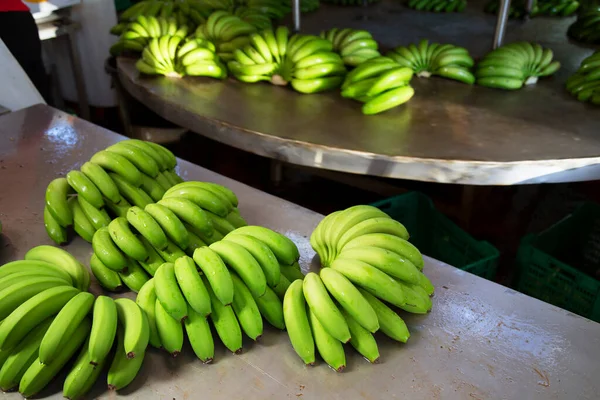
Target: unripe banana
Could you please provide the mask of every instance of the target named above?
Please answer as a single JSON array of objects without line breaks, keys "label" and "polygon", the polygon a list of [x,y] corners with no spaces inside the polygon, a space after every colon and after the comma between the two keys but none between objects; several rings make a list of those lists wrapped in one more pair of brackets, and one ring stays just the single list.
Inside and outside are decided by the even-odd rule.
[{"label": "unripe banana", "polygon": [[205,211],[193,202],[189,200],[181,198],[164,198],[157,203],[163,206],[170,210],[182,221],[192,226],[196,230],[202,234],[210,237],[213,233],[213,228],[211,220],[208,217]]},{"label": "unripe banana", "polygon": [[167,312],[176,320],[181,321],[187,317],[187,303],[177,282],[174,268],[174,264],[167,262],[160,266],[155,274],[154,281],[155,289],[157,297]]},{"label": "unripe banana", "polygon": [[215,295],[207,281],[205,281],[205,286],[207,287],[211,300],[211,304],[212,312],[210,316],[211,319],[219,337],[225,346],[234,353],[241,353],[242,349],[242,335],[240,327],[232,307],[231,305],[224,306],[219,299]]},{"label": "unripe banana", "polygon": [[298,279],[302,280],[304,279],[304,275],[299,268],[297,268],[294,266],[290,266],[280,265],[280,269],[281,275],[284,275],[289,281],[293,281]]},{"label": "unripe banana", "polygon": [[[18,277],[19,281],[14,283],[0,291],[0,320],[9,316],[25,302],[32,297],[49,289],[62,286],[69,286],[66,281],[58,277],[46,276],[32,276]],[[11,278],[11,275],[5,279]]]},{"label": "unripe banana", "polygon": [[105,296],[99,296],[94,303],[92,324],[87,351],[88,353],[89,363],[99,367],[106,359],[112,347],[115,340],[118,320],[116,304],[112,298]]},{"label": "unripe banana", "polygon": [[395,253],[402,257],[404,257],[422,271],[424,264],[423,257],[417,248],[409,242],[392,234],[382,233],[373,233],[362,235],[348,242],[341,250],[347,250],[359,247],[375,247],[384,249]]},{"label": "unripe banana", "polygon": [[255,237],[265,243],[273,252],[281,264],[287,265],[291,265],[299,259],[299,253],[297,247],[290,239],[283,235],[270,229],[258,226],[244,226],[233,231],[232,234],[243,234]]},{"label": "unripe banana", "polygon": [[118,272],[119,276],[124,284],[131,290],[136,293],[137,293],[150,278],[142,266],[136,261],[132,259],[128,259],[128,264],[126,268],[122,271]]},{"label": "unripe banana", "polygon": [[87,218],[78,202],[76,197],[72,197],[67,201],[70,207],[73,215],[74,227],[75,232],[82,238],[87,241],[91,243],[96,230],[89,219]]},{"label": "unripe banana", "polygon": [[[168,208],[159,204],[148,204],[145,208],[145,210],[160,226],[168,238],[172,240],[176,245],[183,249],[187,247],[189,243],[188,233],[185,227],[179,218]],[[162,250],[164,248],[155,246],[158,250]]]},{"label": "unripe banana", "polygon": [[70,341],[72,335],[75,330],[91,310],[94,302],[94,297],[91,293],[85,292],[81,292],[68,301],[55,318],[45,335],[40,345],[39,352],[39,362],[47,365],[52,363],[64,349]]},{"label": "unripe banana", "polygon": [[57,178],[51,181],[46,190],[45,198],[46,206],[52,215],[61,226],[65,228],[69,226],[73,223],[73,216],[70,208],[67,202],[68,198],[67,197],[71,189],[66,178]]},{"label": "unripe banana", "polygon": [[[312,308],[308,308],[308,313],[309,319],[315,342],[315,344],[323,360],[333,369],[337,372],[341,372],[345,369],[346,363],[345,354],[342,342],[338,341],[335,337],[331,336],[328,331],[324,327]],[[345,319],[343,324],[346,324]]]},{"label": "unripe banana", "polygon": [[[133,185],[119,175],[114,173],[109,173],[109,175],[119,190],[122,195],[128,202],[141,208],[143,208],[147,205],[153,203],[153,199],[140,188]],[[141,179],[142,179],[140,174],[140,186],[141,184]]]},{"label": "unripe banana", "polygon": [[379,329],[379,325],[376,313],[354,285],[343,275],[337,271],[331,268],[325,268],[320,271],[320,276],[324,284],[328,291],[346,311],[350,315],[363,327],[370,332],[373,333]]},{"label": "unripe banana", "polygon": [[289,337],[295,351],[306,364],[311,365],[315,364],[315,347],[312,333],[307,313],[307,307],[304,298],[302,280],[297,280],[291,283],[285,294],[283,301],[283,313]]},{"label": "unripe banana", "polygon": [[226,203],[222,202],[220,198],[213,193],[203,188],[197,187],[182,187],[165,194],[164,198],[184,198],[193,202],[205,210],[213,213],[221,217],[226,217],[231,210]]},{"label": "unripe banana", "polygon": [[145,283],[138,293],[136,298],[136,302],[140,308],[144,311],[148,320],[149,330],[149,344],[156,348],[161,348],[162,346],[156,324],[156,304],[157,298],[154,283],[154,279],[151,279]]},{"label": "unripe banana", "polygon": [[207,318],[195,312],[192,308],[188,308],[188,318],[183,322],[191,345],[197,357],[204,363],[212,363],[214,356],[214,344],[212,335]]},{"label": "unripe banana", "polygon": [[342,312],[346,320],[352,336],[350,343],[357,351],[371,363],[376,363],[379,359],[379,352],[376,341],[372,334],[359,323],[349,314],[344,309]]},{"label": "unripe banana", "polygon": [[28,271],[41,275],[58,277],[68,282],[69,286],[73,284],[70,274],[65,271],[62,266],[56,265],[50,262],[34,260],[17,260],[4,264],[0,269],[0,280],[11,275]]},{"label": "unripe banana", "polygon": [[254,258],[260,266],[265,276],[267,283],[270,287],[274,287],[279,283],[280,275],[280,270],[278,261],[276,257],[269,247],[265,243],[254,237],[246,235],[239,234],[237,235],[226,235],[223,240],[233,242],[245,248]]},{"label": "unripe banana", "polygon": [[370,265],[360,261],[342,258],[337,258],[331,265],[331,267],[341,273],[353,283],[362,287],[376,296],[396,306],[404,306],[406,303],[402,287],[399,283],[385,273]]},{"label": "unripe banana", "polygon": [[109,225],[108,230],[113,241],[120,249],[123,253],[135,260],[143,261],[147,259],[148,255],[146,249],[142,243],[133,233],[129,227],[127,219],[122,217],[115,218]]},{"label": "unripe banana", "polygon": [[155,160],[147,155],[143,150],[131,145],[128,141],[121,141],[105,149],[107,151],[121,155],[133,164],[141,172],[153,178],[155,178],[159,171],[159,167]]},{"label": "unripe banana", "polygon": [[371,265],[393,277],[406,282],[415,283],[419,283],[421,274],[416,266],[407,259],[391,251],[376,247],[369,246],[367,247],[356,247],[342,250],[340,256],[348,259],[352,259],[365,262]]},{"label": "unripe banana", "polygon": [[394,235],[408,241],[409,235],[405,227],[399,222],[389,218],[370,218],[359,223],[347,230],[340,238],[337,244],[337,248],[338,252],[349,242],[356,237],[372,233],[386,233]]},{"label": "unripe banana", "polygon": [[116,271],[110,269],[103,264],[97,256],[96,254],[92,254],[90,261],[90,267],[93,274],[96,278],[102,287],[110,291],[119,291],[122,287],[122,283],[121,279]]},{"label": "unripe banana", "polygon": [[227,241],[219,241],[208,246],[217,253],[228,266],[235,270],[256,298],[261,297],[266,291],[267,285],[265,276],[259,264],[249,252],[243,247],[233,242]]},{"label": "unripe banana", "polygon": [[76,170],[73,170],[68,173],[66,177],[69,184],[77,193],[96,208],[101,208],[104,204],[101,192],[99,190],[89,178],[81,172]]},{"label": "unripe banana", "polygon": [[133,358],[144,355],[149,339],[149,326],[147,318],[145,314],[139,306],[133,301],[127,298],[119,298],[114,301],[116,305],[117,309],[118,320],[122,326],[124,331],[124,354],[128,358]]},{"label": "unripe banana", "polygon": [[249,290],[239,277],[235,274],[231,275],[234,286],[234,297],[232,306],[238,320],[245,334],[252,339],[256,341],[263,334],[263,324],[261,314],[258,307]]},{"label": "unripe banana", "polygon": [[195,262],[202,271],[207,279],[215,295],[224,306],[232,303],[234,294],[233,282],[230,274],[224,263],[215,251],[207,247],[196,249],[193,255],[193,258]]},{"label": "unripe banana", "polygon": [[350,340],[351,336],[349,332],[348,327],[340,311],[330,297],[323,283],[318,275],[311,272],[306,275],[303,281],[303,290],[306,301],[311,309],[316,315],[322,323],[324,328],[334,337],[342,343],[346,343]]},{"label": "unripe banana", "polygon": [[125,335],[123,327],[119,327],[117,331],[117,344],[114,358],[109,369],[107,380],[109,390],[119,390],[127,386],[134,380],[142,365],[145,355],[145,351],[138,354],[133,358],[128,358],[125,348]]},{"label": "unripe banana", "polygon": [[156,299],[155,306],[155,310],[156,326],[163,348],[173,356],[171,357],[177,357],[181,351],[183,344],[183,328],[181,322],[170,316],[163,307],[160,301]]},{"label": "unripe banana", "polygon": [[141,173],[131,162],[121,155],[103,150],[97,153],[89,160],[93,163],[98,165],[107,170],[111,171],[120,176],[128,182],[136,187],[141,186]]},{"label": "unripe banana", "polygon": [[196,312],[205,317],[211,313],[210,298],[207,290],[201,278],[194,261],[192,258],[185,256],[176,260],[174,264],[174,270],[178,284],[189,306],[195,310]]},{"label": "unripe banana", "polygon": [[127,265],[127,260],[125,256],[121,251],[114,243],[109,232],[108,227],[98,230],[94,235],[92,242],[92,246],[94,253],[104,265],[114,271],[122,271]]},{"label": "unripe banana", "polygon": [[77,196],[77,200],[83,212],[88,219],[96,230],[108,226],[111,220],[110,216],[107,214],[106,210],[96,208],[81,196]]},{"label": "unripe banana", "polygon": [[108,361],[108,357],[105,357],[96,365],[92,363],[90,355],[88,351],[88,343],[84,343],[78,357],[66,378],[63,387],[63,396],[71,400],[83,398],[90,390],[99,377]]},{"label": "unripe banana", "polygon": [[149,213],[136,206],[133,206],[127,212],[127,221],[143,236],[149,241],[152,246],[161,250],[167,247],[167,238],[160,226]]},{"label": "unripe banana", "polygon": [[382,332],[389,337],[399,342],[406,343],[410,336],[410,334],[406,325],[402,319],[398,315],[398,314],[370,293],[363,289],[359,288],[359,290],[364,297],[371,305],[377,314],[381,332]]},{"label": "unripe banana", "polygon": [[56,244],[60,245],[64,244],[68,241],[67,232],[66,228],[62,227],[56,219],[52,214],[47,206],[45,206],[43,215],[45,228],[48,235]]}]

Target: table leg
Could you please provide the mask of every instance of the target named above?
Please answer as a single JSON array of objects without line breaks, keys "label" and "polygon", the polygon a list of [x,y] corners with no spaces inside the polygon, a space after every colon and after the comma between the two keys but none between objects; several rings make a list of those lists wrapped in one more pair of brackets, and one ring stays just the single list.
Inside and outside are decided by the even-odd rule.
[{"label": "table leg", "polygon": [[500,47],[503,43],[507,24],[511,0],[500,0],[500,5],[497,18],[493,41],[493,49]]},{"label": "table leg", "polygon": [[66,38],[68,42],[68,48],[75,81],[81,116],[83,119],[90,120],[90,112],[83,74],[79,55],[73,35],[74,31],[72,28],[68,28]]}]

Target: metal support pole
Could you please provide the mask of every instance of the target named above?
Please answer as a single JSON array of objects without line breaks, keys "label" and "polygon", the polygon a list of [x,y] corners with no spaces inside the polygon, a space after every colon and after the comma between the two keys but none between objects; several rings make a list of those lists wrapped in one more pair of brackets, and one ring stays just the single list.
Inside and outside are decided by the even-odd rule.
[{"label": "metal support pole", "polygon": [[76,88],[80,111],[82,119],[90,120],[90,111],[82,68],[78,50],[75,42],[74,33],[74,27],[70,25],[67,29],[67,35],[65,36],[68,43],[68,47]]},{"label": "metal support pole", "polygon": [[532,10],[535,3],[535,0],[527,0],[526,5],[526,15],[528,19],[530,15]]},{"label": "metal support pole", "polygon": [[506,26],[507,24],[510,7],[510,0],[501,0],[494,34],[493,45],[493,50],[501,46],[503,42],[506,30]]},{"label": "metal support pole", "polygon": [[301,12],[300,7],[300,0],[293,0],[292,4],[293,8],[292,12],[293,16],[294,32],[297,33],[300,31],[300,16]]}]

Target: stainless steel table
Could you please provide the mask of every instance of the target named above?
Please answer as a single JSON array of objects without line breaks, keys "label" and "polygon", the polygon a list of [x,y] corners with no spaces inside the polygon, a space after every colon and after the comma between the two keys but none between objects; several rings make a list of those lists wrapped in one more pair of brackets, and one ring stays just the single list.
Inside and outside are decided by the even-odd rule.
[{"label": "stainless steel table", "polygon": [[[231,80],[222,82],[203,78],[140,78],[131,59],[120,59],[118,63],[120,80],[128,92],[167,120],[213,139],[256,154],[299,165],[353,173],[423,181],[477,185],[496,185],[593,180],[600,178],[600,113],[598,109],[578,102],[565,91],[564,82],[576,69],[582,59],[594,51],[568,42],[565,31],[573,19],[536,18],[524,24],[510,21],[506,41],[534,40],[552,48],[564,67],[552,78],[540,80],[537,85],[513,92],[466,85],[438,78],[412,80],[417,95],[407,104],[377,116],[362,116],[359,103],[341,97],[337,91],[316,95],[300,95],[289,89],[266,84],[246,84]],[[396,1],[387,1],[364,8],[321,5],[321,9],[302,17],[302,32],[314,33],[337,26],[368,29],[385,48],[416,42],[422,38],[464,46],[477,58],[489,51],[495,18],[482,12],[483,3],[471,3],[466,13],[438,14],[409,10]]]},{"label": "stainless steel table", "polygon": [[[269,329],[258,344],[247,342],[242,355],[232,355],[218,344],[214,365],[204,365],[194,357],[188,346],[177,359],[171,359],[166,353],[151,349],[138,379],[118,395],[144,400],[163,399],[319,399],[517,399],[597,399],[600,383],[597,374],[600,357],[600,325],[431,259],[427,257],[425,269],[437,288],[432,312],[425,316],[404,315],[413,337],[404,346],[378,336],[383,362],[373,366],[348,349],[348,367],[345,373],[335,373],[322,363],[315,367],[305,367],[293,351],[285,333]],[[20,258],[31,246],[51,243],[44,231],[41,212],[46,184],[53,178],[79,166],[95,152],[121,139],[118,135],[45,106],[37,106],[0,117],[0,215],[4,228],[0,244],[0,263]],[[300,246],[302,270],[310,270],[313,254],[307,238],[320,219],[320,215],[181,160],[178,169],[186,179],[207,180],[222,183],[232,188],[239,196],[242,215],[251,223],[264,225],[289,235]],[[78,238],[66,248],[87,264],[92,246]],[[89,398],[115,398],[104,389],[102,376]],[[60,399],[60,382],[42,395]],[[18,399],[17,394],[0,394],[2,399]],[[94,282],[93,291],[99,294],[100,290]]]}]

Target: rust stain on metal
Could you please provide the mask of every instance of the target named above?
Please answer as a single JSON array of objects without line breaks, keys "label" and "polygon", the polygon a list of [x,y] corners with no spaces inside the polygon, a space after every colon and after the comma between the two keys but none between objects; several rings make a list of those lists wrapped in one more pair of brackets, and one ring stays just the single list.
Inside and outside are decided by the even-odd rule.
[{"label": "rust stain on metal", "polygon": [[542,380],[540,381],[538,381],[538,385],[545,387],[549,387],[550,385],[550,379],[548,375],[545,371],[541,371],[534,367],[533,369],[538,375]]}]

